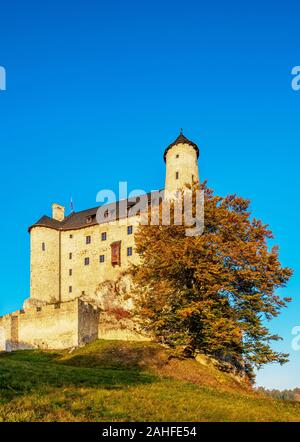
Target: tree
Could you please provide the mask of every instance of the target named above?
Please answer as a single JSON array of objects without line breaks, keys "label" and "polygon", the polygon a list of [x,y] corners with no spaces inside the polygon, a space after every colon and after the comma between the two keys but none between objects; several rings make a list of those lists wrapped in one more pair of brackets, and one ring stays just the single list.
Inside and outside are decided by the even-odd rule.
[{"label": "tree", "polygon": [[286,363],[288,355],[273,351],[269,343],[282,338],[271,334],[266,325],[269,320],[277,316],[282,308],[286,306],[291,298],[281,298],[275,291],[280,287],[284,287],[292,274],[292,269],[280,267],[277,247],[268,248],[267,241],[273,237],[267,226],[255,218],[251,219],[249,209],[250,201],[234,195],[223,197],[216,196],[204,183],[202,187],[205,195],[205,227],[202,235],[191,237],[185,235],[186,226],[168,225],[148,225],[140,226],[135,234],[136,250],[140,256],[140,264],[132,267],[130,271],[134,283],[136,298],[136,312],[143,329],[160,342],[167,344],[178,352],[191,355],[200,352],[244,368],[249,377],[253,377],[253,368],[272,362]]}]

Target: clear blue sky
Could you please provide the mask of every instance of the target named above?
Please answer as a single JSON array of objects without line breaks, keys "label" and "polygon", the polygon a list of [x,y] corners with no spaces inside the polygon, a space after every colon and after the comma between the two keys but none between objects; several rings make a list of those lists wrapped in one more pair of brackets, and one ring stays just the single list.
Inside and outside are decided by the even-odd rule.
[{"label": "clear blue sky", "polygon": [[29,235],[26,228],[42,215],[49,214],[52,201],[68,205],[72,194],[76,211],[96,205],[96,192],[104,188],[116,189],[119,180],[128,180],[130,189],[140,188],[149,190],[163,187],[165,170],[162,156],[165,147],[177,137],[180,129],[200,146],[200,175],[221,195],[234,192],[252,199],[253,214],[270,225],[280,246],[282,263],[295,268],[295,274],[284,293],[295,300],[272,325],[272,329],[282,335],[285,340],[276,347],[291,353],[291,362],[283,367],[270,366],[258,374],[258,383],[270,387],[299,387],[300,352],[291,351],[291,329],[300,323],[299,225],[300,93],[292,90],[290,72],[293,66],[300,65],[299,32],[300,5],[295,1],[276,2],[200,1],[102,1],[80,0],[72,2],[65,0],[46,2],[13,0],[1,4],[0,19],[0,64],[7,69],[7,92],[0,92],[1,200],[1,255],[0,315],[18,308],[29,294]]}]

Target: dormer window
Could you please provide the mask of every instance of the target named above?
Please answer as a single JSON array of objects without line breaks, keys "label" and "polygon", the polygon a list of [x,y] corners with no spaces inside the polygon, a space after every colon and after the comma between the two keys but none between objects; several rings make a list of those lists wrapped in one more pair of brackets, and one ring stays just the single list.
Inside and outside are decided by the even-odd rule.
[{"label": "dormer window", "polygon": [[91,223],[91,222],[95,221],[96,217],[96,213],[92,213],[92,214],[86,216],[85,220],[87,224]]},{"label": "dormer window", "polygon": [[109,214],[110,214],[109,210],[106,210],[104,213],[104,218],[108,218]]}]

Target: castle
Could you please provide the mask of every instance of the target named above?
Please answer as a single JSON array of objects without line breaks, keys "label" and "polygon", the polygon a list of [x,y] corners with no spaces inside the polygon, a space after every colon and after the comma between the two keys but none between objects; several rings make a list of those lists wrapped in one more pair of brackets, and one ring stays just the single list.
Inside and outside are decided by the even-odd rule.
[{"label": "castle", "polygon": [[[134,232],[140,221],[140,214],[130,215],[130,211],[124,220],[119,215],[120,200],[116,205],[117,213],[112,221],[109,216],[110,206],[106,208],[107,219],[100,223],[97,219],[97,207],[65,215],[65,208],[58,204],[52,204],[52,217],[44,216],[29,227],[30,239],[30,298],[25,301],[23,309],[0,318],[0,351],[31,348],[43,348],[58,349],[75,347],[99,338],[106,339],[147,339],[126,323],[126,311],[132,309],[132,300],[127,295],[129,281],[120,277],[131,263],[138,263],[139,258],[134,249]],[[165,193],[171,193],[187,184],[199,181],[198,166],[199,149],[196,144],[186,138],[181,132],[177,139],[164,150],[164,159],[166,166]],[[129,200],[125,202],[129,211],[131,204]],[[151,192],[147,196],[151,200]]]}]

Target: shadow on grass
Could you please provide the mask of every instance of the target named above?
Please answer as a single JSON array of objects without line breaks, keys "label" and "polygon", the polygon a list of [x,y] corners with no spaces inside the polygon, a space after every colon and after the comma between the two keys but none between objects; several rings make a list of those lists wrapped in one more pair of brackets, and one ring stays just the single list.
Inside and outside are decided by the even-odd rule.
[{"label": "shadow on grass", "polygon": [[154,382],[157,378],[154,376],[143,372],[137,367],[123,369],[65,365],[54,360],[60,355],[54,352],[46,353],[28,350],[14,353],[5,353],[0,355],[0,403],[6,402],[17,396],[24,395],[33,392],[43,392],[46,388],[82,387],[120,390],[132,385],[147,384]]},{"label": "shadow on grass", "polygon": [[115,369],[121,369],[126,370],[131,369],[140,370],[151,367],[158,366],[163,366],[168,360],[166,351],[162,351],[158,346],[150,343],[135,343],[135,344],[123,342],[109,341],[106,342],[96,341],[93,350],[86,353],[87,347],[78,350],[75,354],[66,355],[63,357],[58,359],[57,362],[67,365],[82,367],[96,367]]}]

